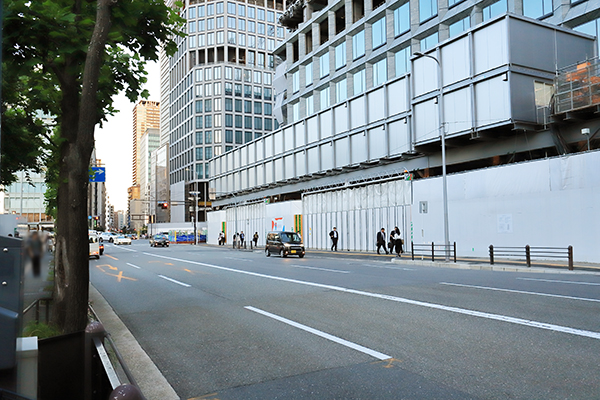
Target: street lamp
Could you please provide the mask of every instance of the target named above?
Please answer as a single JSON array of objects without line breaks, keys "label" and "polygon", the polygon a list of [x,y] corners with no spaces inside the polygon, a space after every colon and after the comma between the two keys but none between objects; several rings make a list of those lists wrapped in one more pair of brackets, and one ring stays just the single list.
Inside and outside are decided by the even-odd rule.
[{"label": "street lamp", "polygon": [[590,148],[590,129],[588,128],[582,128],[581,130],[581,134],[585,136],[586,136],[587,142],[587,149],[589,152]]},{"label": "street lamp", "polygon": [[442,71],[441,61],[431,55],[420,52],[414,52],[415,55],[429,58],[435,61],[438,67],[438,103],[440,131],[442,152],[442,168],[443,190],[444,223],[445,254],[445,261],[449,261],[449,254],[450,246],[449,237],[448,214],[447,178],[446,167],[446,149],[445,142],[444,119],[443,92]]}]

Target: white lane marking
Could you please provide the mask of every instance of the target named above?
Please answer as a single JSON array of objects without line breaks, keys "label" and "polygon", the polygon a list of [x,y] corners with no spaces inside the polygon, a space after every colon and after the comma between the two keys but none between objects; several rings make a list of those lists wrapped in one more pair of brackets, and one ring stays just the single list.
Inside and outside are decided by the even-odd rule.
[{"label": "white lane marking", "polygon": [[141,267],[135,265],[130,263],[125,263],[128,265],[137,269],[141,269]]},{"label": "white lane marking", "polygon": [[169,257],[148,253],[144,253],[145,255],[198,265],[204,266],[210,268],[264,278],[332,290],[387,300],[407,304],[414,305],[466,315],[505,322],[559,332],[596,339],[600,339],[600,332],[590,331],[524,319],[460,308],[431,303],[375,293],[367,292],[336,286],[292,279],[246,271],[193,261]]},{"label": "white lane marking", "polygon": [[521,294],[534,295],[548,297],[552,297],[593,302],[600,302],[600,299],[583,298],[579,297],[552,294],[535,292],[524,291],[518,290],[497,288],[472,285],[461,284],[444,282],[440,282],[441,285],[445,285],[461,287],[481,289],[496,291],[508,292]]},{"label": "white lane marking", "polygon": [[535,281],[544,282],[555,283],[576,284],[583,285],[600,286],[600,283],[588,282],[575,281],[555,280],[546,279],[526,278],[515,278],[520,280]]},{"label": "white lane marking", "polygon": [[253,262],[253,260],[243,259],[244,258],[228,257],[224,257],[225,259],[229,259],[233,260],[249,262]]},{"label": "white lane marking", "polygon": [[330,272],[343,273],[350,273],[350,271],[340,270],[329,269],[323,268],[313,267],[298,265],[289,265],[290,267],[307,269],[318,270]]},{"label": "white lane marking", "polygon": [[183,286],[186,287],[191,287],[191,285],[181,282],[171,278],[167,277],[163,275],[157,275],[160,277],[164,279],[172,282]]},{"label": "white lane marking", "polygon": [[256,308],[249,306],[244,307],[244,308],[279,321],[289,325],[337,343],[353,349],[371,356],[380,360],[390,359],[390,356],[348,341],[340,338],[307,326],[282,317]]},{"label": "white lane marking", "polygon": [[413,268],[397,267],[388,267],[384,266],[368,265],[363,264],[360,266],[371,268],[387,269],[396,270],[413,271],[417,270]]},{"label": "white lane marking", "polygon": [[114,247],[118,247],[117,246],[123,250],[134,252],[137,252],[137,250],[134,250],[122,247],[124,245],[113,245]]}]

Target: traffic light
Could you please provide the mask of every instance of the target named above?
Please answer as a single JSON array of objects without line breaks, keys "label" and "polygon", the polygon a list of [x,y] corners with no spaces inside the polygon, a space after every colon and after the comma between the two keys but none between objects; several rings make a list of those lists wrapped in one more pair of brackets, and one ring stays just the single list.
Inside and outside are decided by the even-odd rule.
[{"label": "traffic light", "polygon": [[164,202],[160,204],[161,208],[163,209],[167,209],[168,207],[168,202]]},{"label": "traffic light", "polygon": [[99,216],[94,216],[93,219],[95,220],[99,220]]}]

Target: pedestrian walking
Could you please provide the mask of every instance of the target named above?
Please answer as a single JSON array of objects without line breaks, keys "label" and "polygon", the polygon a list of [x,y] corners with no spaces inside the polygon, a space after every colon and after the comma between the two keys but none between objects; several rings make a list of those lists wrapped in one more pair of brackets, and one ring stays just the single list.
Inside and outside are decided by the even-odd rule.
[{"label": "pedestrian walking", "polygon": [[401,253],[403,253],[403,246],[404,242],[401,236],[401,233],[398,227],[395,227],[395,241],[394,243],[396,251],[398,257],[401,257]]},{"label": "pedestrian walking", "polygon": [[330,237],[332,241],[331,251],[337,251],[337,247],[338,239],[339,238],[338,233],[335,226],[333,229],[329,234]]},{"label": "pedestrian walking", "polygon": [[258,232],[255,232],[255,234],[253,236],[254,247],[256,248],[257,247],[257,243],[259,238]]},{"label": "pedestrian walking", "polygon": [[224,245],[224,238],[225,236],[223,231],[221,231],[218,236],[218,244],[219,246]]},{"label": "pedestrian walking", "polygon": [[240,249],[241,247],[245,248],[246,247],[245,242],[245,235],[243,231],[242,230],[239,237],[240,239]]},{"label": "pedestrian walking", "polygon": [[395,235],[396,235],[395,229],[391,229],[391,232],[389,237],[388,246],[390,254],[393,254],[395,245],[396,243],[396,239]]},{"label": "pedestrian walking", "polygon": [[27,253],[32,263],[33,277],[39,277],[41,272],[41,260],[43,249],[43,245],[40,237],[38,231],[33,231],[27,242]]},{"label": "pedestrian walking", "polygon": [[386,236],[385,229],[381,228],[380,232],[377,233],[377,254],[380,254],[380,249],[382,246],[386,254],[389,254],[387,250],[386,241]]}]

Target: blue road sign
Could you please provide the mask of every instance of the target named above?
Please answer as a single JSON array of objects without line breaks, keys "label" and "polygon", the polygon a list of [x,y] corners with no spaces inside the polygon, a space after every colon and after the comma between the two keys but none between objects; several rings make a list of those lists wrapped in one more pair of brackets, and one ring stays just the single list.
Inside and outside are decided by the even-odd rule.
[{"label": "blue road sign", "polygon": [[106,176],[105,172],[106,168],[104,167],[91,167],[91,171],[89,179],[89,182],[106,182]]}]

